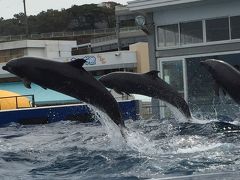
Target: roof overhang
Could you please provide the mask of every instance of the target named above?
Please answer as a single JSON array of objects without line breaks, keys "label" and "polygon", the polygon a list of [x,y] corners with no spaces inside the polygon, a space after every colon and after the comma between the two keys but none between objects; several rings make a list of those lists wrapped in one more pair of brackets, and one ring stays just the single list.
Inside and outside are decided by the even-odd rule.
[{"label": "roof overhang", "polygon": [[138,11],[142,10],[146,11],[157,8],[164,7],[172,6],[177,5],[191,3],[205,1],[203,0],[134,0],[136,1],[132,1],[128,2],[128,7],[130,10],[131,11]]}]

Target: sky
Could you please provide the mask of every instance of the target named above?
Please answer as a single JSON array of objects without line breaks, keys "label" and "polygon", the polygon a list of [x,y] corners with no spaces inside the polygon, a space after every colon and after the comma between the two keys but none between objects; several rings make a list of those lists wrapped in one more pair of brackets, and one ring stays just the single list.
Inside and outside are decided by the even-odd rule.
[{"label": "sky", "polygon": [[[88,4],[93,3],[97,4],[103,2],[110,1],[108,0],[60,0],[25,0],[26,2],[27,11],[27,15],[35,15],[42,11],[46,11],[48,9],[56,9],[60,10],[63,8],[67,9],[68,8],[75,4],[76,5]],[[23,0],[0,0],[0,17],[2,17],[5,19],[12,18],[14,14],[17,14],[24,11],[23,8]],[[122,4],[126,5],[128,1],[132,1],[130,0],[110,0],[121,4]]]}]

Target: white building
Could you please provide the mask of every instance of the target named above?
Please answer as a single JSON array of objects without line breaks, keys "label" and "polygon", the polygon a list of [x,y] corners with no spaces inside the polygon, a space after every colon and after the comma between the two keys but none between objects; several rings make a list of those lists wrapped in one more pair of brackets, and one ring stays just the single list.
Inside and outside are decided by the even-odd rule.
[{"label": "white building", "polygon": [[20,41],[16,41],[0,43],[0,78],[6,77],[7,76],[11,76],[10,74],[5,71],[3,71],[1,67],[8,61],[11,59],[24,56],[33,56],[49,58],[51,59],[58,58],[70,57],[72,48],[77,46],[76,41],[71,41],[51,40],[24,40]]},{"label": "white building", "polygon": [[[212,86],[213,84],[209,73],[198,63],[202,60],[210,58],[220,59],[228,62],[234,65],[240,65],[240,13],[239,9],[240,5],[240,0],[150,0],[136,0],[128,3],[128,8],[132,11],[137,12],[145,17],[146,22],[142,27],[148,30],[149,47],[150,53],[150,65],[151,69],[157,69],[161,71],[162,78],[176,88],[184,97],[190,105],[192,111],[201,110],[208,111],[214,113],[216,109],[218,113],[229,114],[228,109],[231,109],[230,115],[236,104],[229,100],[227,106],[219,105],[219,99],[214,95]],[[159,104],[155,99],[154,104]],[[214,109],[212,102],[215,102]]]}]

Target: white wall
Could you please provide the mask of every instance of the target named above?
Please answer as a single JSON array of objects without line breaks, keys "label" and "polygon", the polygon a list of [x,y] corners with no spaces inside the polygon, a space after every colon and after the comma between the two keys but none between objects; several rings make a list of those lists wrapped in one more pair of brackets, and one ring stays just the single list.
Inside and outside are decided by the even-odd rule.
[{"label": "white wall", "polygon": [[0,43],[0,50],[5,50],[14,49],[27,47],[27,41],[25,40],[21,41],[16,41],[8,42]]},{"label": "white wall", "polygon": [[52,40],[25,40],[21,41],[17,41],[0,43],[0,51],[3,50],[15,49],[22,48],[26,49],[26,54],[24,55],[31,56],[37,56],[49,58],[66,57],[72,56],[71,55],[71,51],[73,47],[77,47],[77,45],[76,41]]},{"label": "white wall", "polygon": [[[71,52],[72,48],[77,46],[77,45],[76,41],[66,41],[46,40],[25,40],[21,41],[17,41],[0,43],[0,51],[3,50],[15,49],[22,48],[24,49],[24,54],[27,56],[31,56],[42,57],[50,59],[55,59],[60,57],[62,58],[71,57]],[[13,77],[13,75],[12,75],[6,71],[2,71],[2,66],[6,64],[4,63],[0,63],[0,78],[7,77]]]},{"label": "white wall", "polygon": [[32,48],[30,47],[26,49],[26,56],[32,56],[41,57],[45,57],[45,49],[43,48]]},{"label": "white wall", "polygon": [[67,57],[71,56],[71,50],[72,48],[77,46],[76,41],[45,41],[45,57],[50,58]]},{"label": "white wall", "polygon": [[105,65],[119,65],[137,63],[137,61],[136,52],[126,51],[116,51],[114,52],[99,53],[93,54],[78,55],[65,58],[60,58],[57,60],[61,61],[66,62],[79,58],[83,58],[87,60],[88,62],[89,63],[85,63],[84,67],[97,67]]}]

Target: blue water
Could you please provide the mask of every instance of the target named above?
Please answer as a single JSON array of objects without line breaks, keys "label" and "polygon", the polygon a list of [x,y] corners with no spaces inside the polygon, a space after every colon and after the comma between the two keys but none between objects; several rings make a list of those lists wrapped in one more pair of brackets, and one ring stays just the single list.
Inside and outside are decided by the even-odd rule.
[{"label": "blue water", "polygon": [[238,179],[240,167],[240,133],[237,128],[235,129],[225,124],[221,130],[213,123],[194,124],[182,125],[177,123],[173,120],[167,119],[161,122],[158,120],[149,119],[134,122],[130,120],[125,124],[129,129],[125,131],[126,139],[121,138],[117,128],[105,122],[104,127],[97,123],[91,123],[83,124],[76,122],[66,121],[43,125],[26,126],[15,124],[9,125],[0,129],[0,179],[79,179],[83,180],[98,179],[162,179],[160,178],[171,179],[176,176],[185,179]]}]

